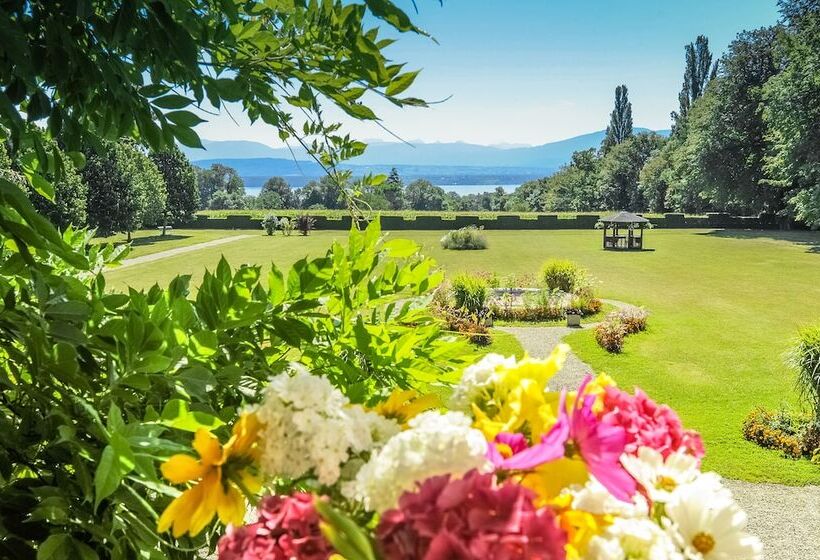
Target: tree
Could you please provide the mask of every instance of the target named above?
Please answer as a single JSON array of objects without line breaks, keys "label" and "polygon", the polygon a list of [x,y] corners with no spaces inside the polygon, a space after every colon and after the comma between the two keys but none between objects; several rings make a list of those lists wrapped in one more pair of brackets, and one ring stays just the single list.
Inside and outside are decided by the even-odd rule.
[{"label": "tree", "polygon": [[263,185],[258,198],[264,200],[266,205],[263,207],[270,209],[290,209],[298,207],[298,201],[296,196],[291,187],[283,177],[270,177]]},{"label": "tree", "polygon": [[140,146],[133,141],[129,139],[120,141],[115,144],[116,161],[119,170],[123,175],[125,180],[130,183],[142,202],[142,211],[141,225],[134,229],[144,226],[151,227],[163,224],[167,201],[167,189],[162,175],[156,165]]},{"label": "tree", "polygon": [[397,210],[403,208],[403,196],[404,184],[397,170],[394,166],[389,175],[382,188],[382,194],[389,204],[391,209]]},{"label": "tree", "polygon": [[671,113],[675,128],[687,115],[694,102],[704,94],[707,83],[717,74],[717,63],[712,66],[712,55],[710,51],[708,38],[700,34],[694,42],[685,46],[685,68],[682,89],[679,95],[679,111]]},{"label": "tree", "polygon": [[245,195],[235,192],[229,192],[225,190],[219,190],[214,193],[209,202],[209,209],[216,210],[242,210],[248,208],[248,202]]},{"label": "tree", "polygon": [[121,168],[131,164],[123,159],[123,154],[118,154],[115,143],[105,143],[101,150],[87,153],[87,162],[81,173],[88,186],[88,224],[105,235],[117,232],[126,232],[130,241],[131,232],[141,227],[145,208],[144,193],[140,191],[134,183],[128,180],[127,174]]},{"label": "tree", "polygon": [[643,194],[639,188],[639,174],[652,153],[663,145],[664,138],[654,133],[636,135],[613,147],[601,161],[598,172],[598,187],[601,204],[604,209],[619,210],[642,211],[647,207]]},{"label": "tree", "polygon": [[415,210],[442,210],[445,197],[445,192],[442,188],[435,186],[427,180],[419,179],[412,182],[406,187],[405,194],[405,208]]},{"label": "tree", "polygon": [[165,219],[172,224],[180,224],[189,221],[199,207],[199,188],[197,182],[197,175],[194,168],[188,159],[176,146],[171,149],[153,153],[151,157],[163,177],[167,193],[167,200],[165,212]]},{"label": "tree", "polygon": [[87,225],[87,205],[88,187],[74,165],[69,158],[64,158],[63,163],[63,169],[58,180],[51,180],[54,188],[54,198],[50,200],[37,193],[31,193],[32,202],[39,213],[49,218],[52,223],[60,228],[64,229],[69,226],[80,227]]},{"label": "tree", "polygon": [[621,85],[616,87],[615,94],[615,104],[601,149],[604,154],[613,146],[623,142],[633,134],[632,108],[631,103],[628,98],[628,90],[626,85]]},{"label": "tree", "polygon": [[783,189],[789,215],[815,228],[820,227],[820,130],[820,81],[817,76],[820,65],[820,3],[816,0],[791,0],[780,3],[786,26],[778,35],[776,50],[782,71],[767,82],[764,88],[765,108],[763,116],[767,126],[766,137],[772,147],[765,162],[767,175],[775,185]]},{"label": "tree", "polygon": [[244,182],[235,169],[218,163],[214,163],[207,169],[197,168],[198,184],[200,203],[200,207],[209,208],[211,198],[217,191],[225,191],[226,194],[232,194],[244,196],[245,192]]}]

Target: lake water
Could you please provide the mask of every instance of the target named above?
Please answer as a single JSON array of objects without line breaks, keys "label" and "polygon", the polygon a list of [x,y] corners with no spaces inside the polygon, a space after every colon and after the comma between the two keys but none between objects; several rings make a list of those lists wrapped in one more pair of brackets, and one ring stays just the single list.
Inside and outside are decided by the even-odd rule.
[{"label": "lake water", "polygon": [[[496,187],[501,186],[507,194],[512,192],[520,185],[516,184],[511,184],[489,185],[484,184],[480,185],[438,185],[447,192],[453,191],[461,195],[470,194],[475,194],[494,191]],[[246,192],[248,195],[257,196],[261,190],[261,186],[259,187],[246,187]]]}]

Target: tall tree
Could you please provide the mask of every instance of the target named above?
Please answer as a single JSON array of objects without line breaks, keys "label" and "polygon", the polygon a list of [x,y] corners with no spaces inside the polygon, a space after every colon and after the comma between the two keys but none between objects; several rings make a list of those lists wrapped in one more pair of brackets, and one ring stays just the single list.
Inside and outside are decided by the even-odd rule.
[{"label": "tall tree", "polygon": [[214,163],[207,169],[197,168],[198,185],[199,191],[200,207],[205,208],[209,208],[211,198],[219,191],[223,191],[227,194],[244,196],[245,192],[244,182],[235,169],[218,163]]},{"label": "tall tree", "polygon": [[142,226],[145,208],[144,194],[135,183],[129,180],[130,173],[125,173],[123,169],[133,165],[127,159],[124,150],[119,154],[115,143],[104,143],[101,150],[87,152],[87,160],[81,174],[88,185],[88,223],[105,235],[117,232],[126,232],[130,241],[131,233]]},{"label": "tall tree", "polygon": [[616,87],[615,94],[615,104],[601,149],[604,154],[614,146],[621,143],[633,135],[632,107],[628,97],[628,90],[626,85],[621,85]]},{"label": "tall tree", "polygon": [[151,157],[164,179],[167,192],[167,200],[165,212],[165,217],[168,223],[175,224],[184,223],[192,218],[199,206],[199,190],[197,182],[197,176],[193,166],[181,150],[175,146],[170,149],[154,153]]},{"label": "tall tree", "polygon": [[679,95],[679,111],[671,113],[675,127],[685,118],[694,102],[704,94],[707,83],[717,74],[717,63],[712,66],[712,56],[709,46],[708,38],[700,34],[694,42],[685,46],[685,62],[684,79],[681,91]]},{"label": "tall tree", "polygon": [[281,177],[270,177],[263,185],[258,197],[261,208],[270,209],[289,209],[298,207],[297,198],[291,187],[285,179]]},{"label": "tall tree", "polygon": [[418,210],[442,210],[446,194],[443,189],[426,180],[419,179],[410,183],[405,190],[405,204],[407,209]]},{"label": "tall tree", "polygon": [[639,177],[642,169],[654,151],[660,148],[666,139],[654,133],[636,135],[613,147],[600,162],[598,172],[598,193],[602,207],[606,209],[617,210],[643,211],[646,207],[646,202],[639,187]]},{"label": "tall tree", "polygon": [[820,0],[790,0],[781,2],[786,28],[780,33],[777,43],[778,61],[784,70],[767,82],[764,89],[766,105],[764,119],[767,125],[767,138],[772,147],[766,162],[767,174],[776,185],[783,189],[789,214],[815,228],[820,228],[820,142],[820,71]]},{"label": "tall tree", "polygon": [[389,175],[382,188],[382,193],[384,197],[388,202],[392,209],[401,209],[403,205],[403,196],[404,184],[397,169],[394,166],[391,170]]}]

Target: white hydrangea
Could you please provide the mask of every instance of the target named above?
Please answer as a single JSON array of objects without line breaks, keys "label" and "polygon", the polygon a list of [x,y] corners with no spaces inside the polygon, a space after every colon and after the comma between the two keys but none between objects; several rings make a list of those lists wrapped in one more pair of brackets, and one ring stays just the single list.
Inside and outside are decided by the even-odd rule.
[{"label": "white hydrangea", "polygon": [[640,517],[647,517],[649,510],[649,506],[645,498],[636,492],[632,503],[622,501],[616,498],[594,477],[590,477],[589,481],[582,486],[569,489],[568,491],[573,497],[572,508],[596,515],[614,515],[625,518]]},{"label": "white hydrangea", "polygon": [[454,410],[469,411],[471,403],[479,397],[483,391],[492,385],[495,381],[497,372],[515,367],[517,362],[514,356],[506,358],[498,354],[492,353],[486,355],[478,362],[465,368],[458,384],[454,387],[450,402],[450,408]]},{"label": "white hydrangea", "polygon": [[352,456],[372,449],[400,430],[397,423],[365,410],[360,406],[350,404],[347,398],[324,377],[312,375],[303,366],[293,364],[291,371],[272,377],[265,391],[264,399],[257,411],[257,415],[264,424],[260,465],[268,475],[297,478],[313,473],[323,485],[333,485],[339,480],[342,467]]},{"label": "white hydrangea", "polygon": [[593,537],[589,544],[587,557],[591,560],[684,560],[682,556],[668,534],[661,529],[656,523],[648,519],[615,518],[612,524],[600,535]]},{"label": "white hydrangea", "polygon": [[382,512],[397,505],[399,497],[406,491],[415,490],[417,484],[433,476],[450,473],[456,477],[476,468],[486,467],[487,444],[482,432],[471,428],[471,419],[459,412],[443,413],[432,411],[423,413],[410,420],[408,429],[391,438],[358,472],[354,481],[343,489],[349,498],[360,500],[369,511]]}]

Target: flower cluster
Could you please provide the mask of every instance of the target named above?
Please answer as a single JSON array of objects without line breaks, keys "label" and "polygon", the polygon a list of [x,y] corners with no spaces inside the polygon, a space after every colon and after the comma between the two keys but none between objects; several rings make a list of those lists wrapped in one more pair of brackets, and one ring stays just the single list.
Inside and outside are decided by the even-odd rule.
[{"label": "flower cluster", "polygon": [[[438,408],[438,399],[402,389],[368,408],[353,404],[324,378],[297,366],[271,379],[260,405],[250,413],[253,441],[244,436],[221,452],[200,433],[195,444],[201,460],[177,458],[163,471],[172,482],[198,481],[161,518],[161,528],[173,527],[175,535],[201,528],[217,513],[223,522],[237,523],[236,500],[221,497],[245,488],[242,475],[255,464],[282,496],[264,498],[257,522],[228,530],[218,546],[221,560],[250,560],[258,558],[326,558],[332,555],[400,560],[463,558],[534,559],[756,560],[762,557],[761,543],[746,532],[746,518],[716,474],[700,472],[704,449],[699,434],[685,429],[674,411],[637,390],[632,394],[619,389],[609,376],[586,377],[576,391],[550,392],[547,384],[564,362],[568,349],[562,344],[547,359],[517,359],[491,355],[467,368],[452,394],[451,410]],[[196,508],[197,502],[217,504],[214,510]],[[194,519],[178,520],[177,512],[192,514]]]}]

